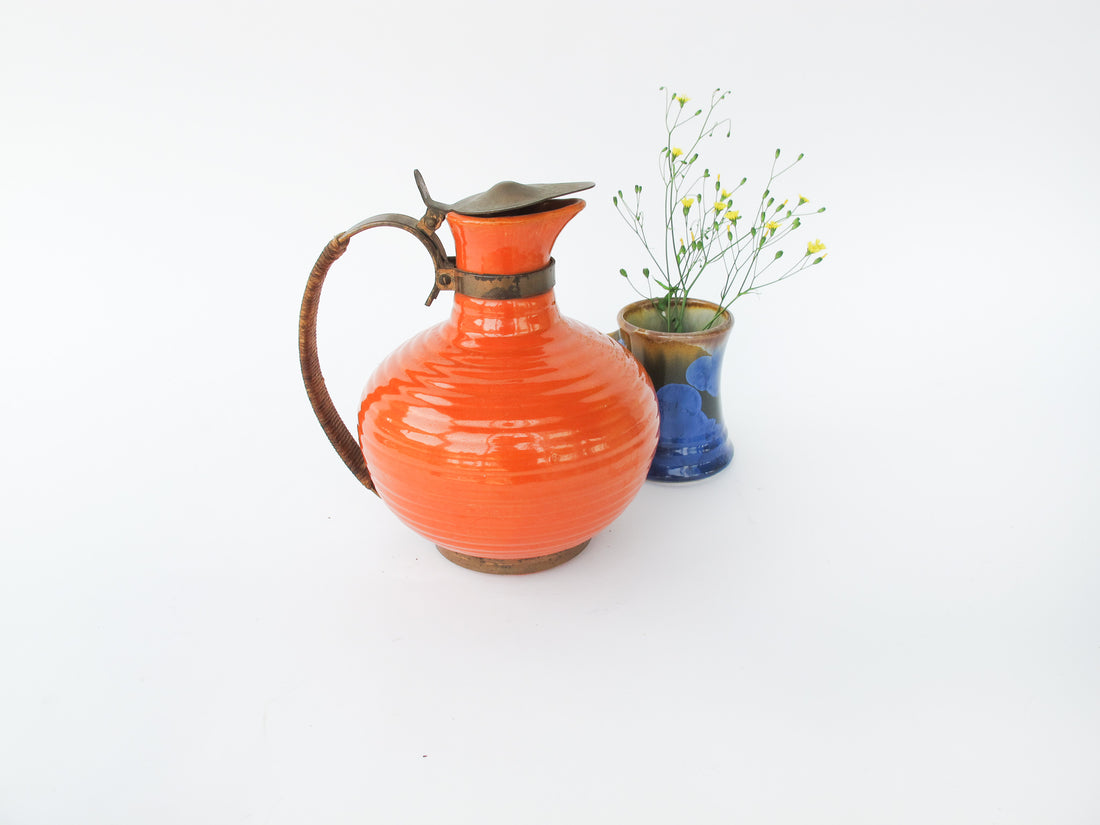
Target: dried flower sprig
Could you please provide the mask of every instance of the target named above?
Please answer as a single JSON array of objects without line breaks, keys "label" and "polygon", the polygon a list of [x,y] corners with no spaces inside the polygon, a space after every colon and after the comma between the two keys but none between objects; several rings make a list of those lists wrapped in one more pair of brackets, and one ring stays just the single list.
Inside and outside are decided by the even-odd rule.
[{"label": "dried flower sprig", "polygon": [[737,300],[824,261],[826,245],[817,239],[807,244],[805,253],[785,270],[772,268],[784,257],[784,250],[776,247],[802,226],[802,218],[825,211],[825,207],[802,209],[810,201],[800,193],[797,205],[788,208],[789,197],[778,203],[771,190],[775,181],[803,159],[803,153],[777,171],[781,150],[776,149],[767,183],[749,221],[733,205],[733,196],[748,182],[745,178],[728,190],[718,174],[712,174],[709,168],[698,169],[699,145],[724,129],[726,139],[731,133],[729,119],[716,120],[717,109],[731,92],[715,89],[706,108],[684,109],[691,98],[661,88],[665,93],[665,142],[659,152],[659,166],[663,189],[662,243],[650,244],[642,203],[643,186],[635,185],[631,204],[620,189],[611,202],[644,247],[657,273],[645,266],[641,270],[642,289],[625,268],[619,271],[639,294],[650,299],[664,320],[668,331],[683,331],[687,304],[705,271],[720,264],[726,274],[715,303],[722,307],[703,328],[709,327]]}]

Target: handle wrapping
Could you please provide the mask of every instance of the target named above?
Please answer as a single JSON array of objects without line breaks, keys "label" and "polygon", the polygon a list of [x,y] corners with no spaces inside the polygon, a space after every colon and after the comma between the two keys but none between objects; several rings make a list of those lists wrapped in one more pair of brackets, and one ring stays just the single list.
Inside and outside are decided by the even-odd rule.
[{"label": "handle wrapping", "polygon": [[453,262],[449,261],[441,242],[434,233],[445,217],[444,213],[431,207],[419,222],[409,216],[389,213],[370,218],[333,238],[320,254],[307,280],[299,317],[299,352],[302,376],[310,403],[326,435],[345,464],[367,489],[377,494],[370,471],[357,440],[345,424],[337,411],[325,384],[320,367],[317,346],[316,325],[322,287],[331,265],[344,254],[353,236],[367,229],[379,226],[393,226],[411,233],[427,248],[435,266],[437,289],[442,281],[445,289],[450,282],[448,274],[453,271]]}]

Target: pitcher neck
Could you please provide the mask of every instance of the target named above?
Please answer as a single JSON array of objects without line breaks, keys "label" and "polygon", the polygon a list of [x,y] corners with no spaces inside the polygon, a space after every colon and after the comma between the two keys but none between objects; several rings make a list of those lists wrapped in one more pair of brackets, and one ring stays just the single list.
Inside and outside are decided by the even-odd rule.
[{"label": "pitcher neck", "polygon": [[537,296],[504,300],[484,299],[456,293],[450,321],[461,333],[489,337],[509,337],[541,332],[549,329],[562,319],[552,290]]},{"label": "pitcher neck", "polygon": [[518,275],[542,269],[550,263],[552,247],[564,226],[585,207],[585,201],[578,199],[547,202],[524,212],[484,217],[448,213],[447,220],[455,241],[456,264],[459,269],[469,272],[504,275]]}]

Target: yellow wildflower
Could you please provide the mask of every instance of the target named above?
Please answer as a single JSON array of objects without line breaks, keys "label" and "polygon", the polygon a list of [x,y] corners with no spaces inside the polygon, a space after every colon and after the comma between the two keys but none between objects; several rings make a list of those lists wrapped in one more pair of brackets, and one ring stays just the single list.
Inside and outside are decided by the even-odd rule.
[{"label": "yellow wildflower", "polygon": [[720,212],[728,208],[729,204],[720,201],[714,204],[713,208],[715,212]]},{"label": "yellow wildflower", "polygon": [[679,104],[681,108],[691,99],[686,96],[679,95],[674,98]]},{"label": "yellow wildflower", "polygon": [[677,147],[673,147],[671,151],[673,158],[678,158],[683,154],[683,150]]},{"label": "yellow wildflower", "polygon": [[681,202],[684,208],[687,209],[691,207],[694,202],[694,198],[690,197],[684,197]]},{"label": "yellow wildflower", "polygon": [[720,198],[723,200],[728,199],[733,194],[727,190],[723,188],[720,194]]},{"label": "yellow wildflower", "polygon": [[807,250],[807,255],[815,254],[827,248],[826,245],[819,239],[815,240],[815,241],[808,243]]},{"label": "yellow wildflower", "polygon": [[808,199],[804,197],[804,196],[800,194],[799,197],[799,206],[800,206],[808,202]]},{"label": "yellow wildflower", "polygon": [[765,223],[765,229],[770,231],[774,233],[778,229],[780,225],[779,223],[772,221]]},{"label": "yellow wildflower", "polygon": [[736,222],[740,218],[740,214],[738,210],[732,210],[726,213],[726,218],[732,222]]}]

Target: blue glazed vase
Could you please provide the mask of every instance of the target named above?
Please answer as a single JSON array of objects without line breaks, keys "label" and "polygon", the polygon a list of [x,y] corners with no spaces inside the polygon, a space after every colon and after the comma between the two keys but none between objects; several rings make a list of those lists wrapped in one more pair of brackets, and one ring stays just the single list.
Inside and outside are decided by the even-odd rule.
[{"label": "blue glazed vase", "polygon": [[660,436],[655,456],[648,475],[649,480],[669,482],[693,481],[709,477],[724,469],[732,461],[733,449],[722,415],[720,391],[720,378],[725,347],[733,325],[732,315],[727,311],[707,330],[701,328],[721,309],[715,303],[691,299],[684,310],[684,332],[666,332],[660,314],[648,299],[625,306],[618,315],[619,340],[645,368],[656,389],[660,414]]}]

